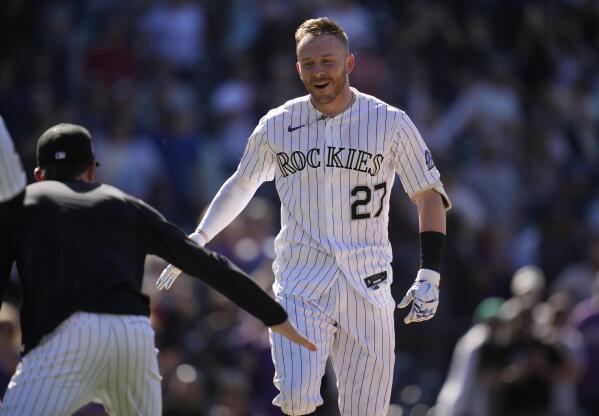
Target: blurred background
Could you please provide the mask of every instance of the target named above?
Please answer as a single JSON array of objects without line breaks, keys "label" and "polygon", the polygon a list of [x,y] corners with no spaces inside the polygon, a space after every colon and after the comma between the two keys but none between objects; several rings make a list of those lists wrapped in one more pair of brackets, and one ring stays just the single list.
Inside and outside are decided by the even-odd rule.
[{"label": "blurred background", "polygon": [[[448,235],[442,269],[441,304],[435,320],[405,327],[402,312],[396,314],[397,346],[391,416],[599,415],[599,59],[599,0],[358,1],[340,0],[72,0],[1,0],[0,5],[0,109],[30,175],[33,171],[36,139],[48,126],[64,121],[83,124],[92,131],[99,161],[98,178],[146,200],[189,233],[224,180],[234,171],[249,134],[265,111],[305,92],[295,70],[294,29],[306,18],[328,16],[338,21],[347,32],[358,64],[350,78],[352,85],[408,112],[431,149],[454,207],[448,214]],[[195,279],[183,276],[169,292],[156,293],[154,283],[165,263],[149,257],[143,289],[151,296],[163,386],[165,415],[263,416],[279,414],[270,403],[276,393],[267,335],[264,326]],[[230,257],[268,289],[272,282],[273,239],[279,228],[279,203],[272,183],[266,183],[240,217],[207,246]],[[411,283],[419,263],[416,209],[398,185],[392,194],[390,236],[394,251],[394,297],[399,300]],[[0,315],[0,391],[4,391],[18,360],[18,283],[16,272]],[[328,372],[323,385],[324,415],[336,415],[334,376]],[[89,405],[79,415],[103,415],[101,406]]]}]

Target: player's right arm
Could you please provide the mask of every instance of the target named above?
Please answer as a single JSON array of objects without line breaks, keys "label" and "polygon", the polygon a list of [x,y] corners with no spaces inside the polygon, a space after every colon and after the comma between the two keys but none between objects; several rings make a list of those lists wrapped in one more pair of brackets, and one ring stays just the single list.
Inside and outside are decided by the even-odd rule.
[{"label": "player's right arm", "polygon": [[[267,120],[265,116],[260,122],[250,137],[236,172],[225,182],[216,195],[195,231],[189,237],[202,247],[232,222],[244,209],[262,183],[273,179],[276,162],[276,157],[268,142],[267,131]],[[156,283],[158,290],[168,290],[181,273],[180,269],[170,263],[162,272]]]},{"label": "player's right arm", "polygon": [[197,277],[245,310],[260,320],[273,331],[277,332],[310,350],[316,351],[315,345],[299,334],[292,324],[288,320],[286,311],[248,276],[225,257],[200,247],[191,240],[177,227],[165,220],[163,216],[142,202],[136,201],[130,201],[142,215],[148,252],[163,258],[190,275]]}]

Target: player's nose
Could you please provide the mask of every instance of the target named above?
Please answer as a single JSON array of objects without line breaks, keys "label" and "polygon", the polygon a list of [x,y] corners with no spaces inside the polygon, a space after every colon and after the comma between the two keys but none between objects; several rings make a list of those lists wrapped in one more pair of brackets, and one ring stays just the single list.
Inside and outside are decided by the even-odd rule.
[{"label": "player's nose", "polygon": [[325,71],[319,70],[321,71],[315,71],[312,78],[313,78],[313,81],[322,81],[326,79],[327,79],[327,75]]},{"label": "player's nose", "polygon": [[313,76],[316,77],[322,77],[326,76],[325,66],[318,62],[316,62],[315,64],[314,62],[313,72]]}]

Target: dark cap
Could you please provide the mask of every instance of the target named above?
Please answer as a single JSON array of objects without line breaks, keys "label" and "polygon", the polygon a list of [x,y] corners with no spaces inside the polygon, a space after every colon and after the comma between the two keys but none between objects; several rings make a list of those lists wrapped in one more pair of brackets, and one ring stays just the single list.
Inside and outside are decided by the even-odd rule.
[{"label": "dark cap", "polygon": [[87,129],[78,125],[66,123],[61,123],[46,130],[40,137],[37,144],[37,163],[40,168],[49,165],[61,165],[66,164],[91,162],[95,160],[91,136]]}]

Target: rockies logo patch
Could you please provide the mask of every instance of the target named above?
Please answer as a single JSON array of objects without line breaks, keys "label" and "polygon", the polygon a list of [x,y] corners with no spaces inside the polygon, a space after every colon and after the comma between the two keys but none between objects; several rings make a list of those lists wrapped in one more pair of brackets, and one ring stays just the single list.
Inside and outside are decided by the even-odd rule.
[{"label": "rockies logo patch", "polygon": [[426,150],[425,150],[424,154],[427,166],[429,171],[435,167],[435,164],[431,153],[428,149]]}]

